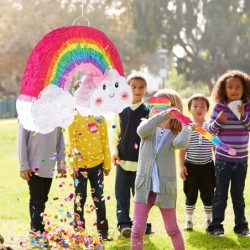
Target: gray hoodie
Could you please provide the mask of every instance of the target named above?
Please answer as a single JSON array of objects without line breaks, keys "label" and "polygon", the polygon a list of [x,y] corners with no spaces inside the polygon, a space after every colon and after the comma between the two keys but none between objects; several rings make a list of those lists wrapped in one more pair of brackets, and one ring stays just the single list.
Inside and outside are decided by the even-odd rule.
[{"label": "gray hoodie", "polygon": [[36,174],[41,177],[48,178],[52,178],[55,171],[55,166],[57,162],[57,169],[65,169],[65,147],[63,135],[61,128],[57,128],[49,134],[44,134],[36,133],[32,131],[28,131],[24,129],[22,125],[19,125],[18,142],[18,152],[20,168],[20,171],[25,170],[30,170]]}]

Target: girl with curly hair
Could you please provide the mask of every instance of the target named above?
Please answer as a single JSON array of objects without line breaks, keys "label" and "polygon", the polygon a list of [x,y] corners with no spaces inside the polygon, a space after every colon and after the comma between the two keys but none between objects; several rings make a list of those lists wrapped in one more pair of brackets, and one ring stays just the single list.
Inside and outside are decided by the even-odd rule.
[{"label": "girl with curly hair", "polygon": [[249,137],[250,125],[250,90],[249,92],[250,80],[249,75],[239,70],[231,70],[220,76],[217,81],[212,92],[212,96],[216,104],[212,112],[210,121],[207,127],[208,131],[218,136],[222,142],[230,146],[236,150],[236,155],[231,155],[218,147],[216,148],[215,157],[216,188],[212,206],[212,221],[208,227],[207,231],[216,236],[224,236],[224,230],[222,222],[224,221],[227,204],[229,185],[234,210],[235,220],[234,232],[239,235],[250,236],[247,220],[245,216],[245,209],[244,194],[245,182],[247,171]]}]

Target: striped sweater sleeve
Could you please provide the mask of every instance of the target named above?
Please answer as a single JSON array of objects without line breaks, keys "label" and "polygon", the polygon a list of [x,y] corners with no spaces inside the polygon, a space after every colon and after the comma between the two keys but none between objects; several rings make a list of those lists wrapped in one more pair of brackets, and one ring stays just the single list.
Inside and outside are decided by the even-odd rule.
[{"label": "striped sweater sleeve", "polygon": [[[228,162],[244,162],[248,160],[248,145],[249,141],[250,121],[250,103],[245,103],[244,106],[245,111],[245,115],[239,120],[229,108],[226,104],[220,103],[215,105],[213,112],[212,110],[211,118],[207,127],[208,131],[217,136],[218,136],[221,141],[236,150],[236,155],[234,156],[230,155],[226,152],[225,152],[219,147],[216,148],[216,158]],[[222,110],[227,117],[227,122],[222,122],[218,119],[218,115]]]}]

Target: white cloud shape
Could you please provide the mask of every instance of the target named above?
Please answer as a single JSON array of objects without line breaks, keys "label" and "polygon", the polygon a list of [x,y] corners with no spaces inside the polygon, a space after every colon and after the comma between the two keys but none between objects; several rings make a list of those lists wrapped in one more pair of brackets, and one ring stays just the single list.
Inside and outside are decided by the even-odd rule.
[{"label": "white cloud shape", "polygon": [[48,85],[40,94],[39,98],[30,103],[26,101],[18,100],[17,105],[18,115],[20,122],[24,127],[25,129],[38,132],[44,134],[50,133],[57,127],[66,127],[72,123],[73,119],[74,110],[75,104],[74,99],[70,93],[54,85]]},{"label": "white cloud shape", "polygon": [[36,99],[31,100],[31,97],[23,95],[19,97],[16,103],[19,121],[25,129],[44,134],[52,132],[56,127],[60,127],[64,128],[68,126],[73,122],[74,116],[74,109],[77,108],[82,115],[97,114],[120,113],[122,110],[130,105],[132,101],[132,92],[124,77],[120,76],[116,69],[111,69],[103,75],[98,75],[97,77],[87,76],[74,95],[74,97],[67,91],[55,85],[49,85],[42,90],[39,97]]}]

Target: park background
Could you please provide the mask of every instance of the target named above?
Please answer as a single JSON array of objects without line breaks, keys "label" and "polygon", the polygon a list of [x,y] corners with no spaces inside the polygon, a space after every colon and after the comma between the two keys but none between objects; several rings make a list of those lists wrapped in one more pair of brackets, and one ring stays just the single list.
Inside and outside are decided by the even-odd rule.
[{"label": "park background", "polygon": [[[0,118],[13,118],[0,120],[0,191],[1,195],[0,204],[0,234],[4,235],[8,243],[21,242],[26,239],[28,228],[28,191],[26,183],[19,178],[19,173],[16,150],[17,125],[15,102],[19,92],[23,71],[30,53],[34,47],[44,35],[52,30],[62,26],[71,25],[80,16],[88,17],[91,26],[104,32],[114,43],[120,55],[126,76],[134,70],[142,70],[148,77],[148,97],[160,88],[167,87],[177,90],[184,99],[197,92],[201,92],[209,96],[215,82],[219,75],[230,69],[240,69],[250,74],[250,1],[246,0],[136,0],[121,1],[117,0],[0,0]],[[204,216],[200,201],[195,214],[195,232],[184,232],[187,249],[250,249],[249,239],[235,236],[233,232],[234,217],[230,198],[226,212],[225,227],[226,238],[213,238],[204,231]],[[111,231],[115,238],[114,242],[105,244],[104,249],[129,249],[129,241],[118,237],[116,228],[114,186],[114,179],[115,167],[105,182],[105,194],[107,198],[108,215]],[[145,240],[145,249],[171,249],[171,244],[164,231],[159,211],[154,209],[149,218],[156,233]],[[48,215],[56,222],[55,216],[58,212],[60,201],[56,202],[53,198],[59,196],[63,200],[73,190],[72,183],[70,176],[63,180],[55,179],[50,197]],[[184,204],[181,179],[178,179],[178,197],[177,208],[179,224],[182,228],[185,219]],[[248,174],[245,193],[247,218],[250,218],[249,204],[250,200],[249,188],[250,182]],[[97,233],[93,224],[95,220],[94,213],[90,213],[87,222],[91,233]],[[87,25],[86,21],[83,17],[80,24]],[[66,203],[68,209],[72,209],[72,204]],[[89,199],[88,205],[92,204]]]},{"label": "park background", "polygon": [[[14,247],[14,249],[30,249],[21,245],[28,245],[29,218],[28,203],[29,205],[28,185],[19,175],[19,169],[17,155],[17,137],[18,121],[15,119],[3,119],[0,123],[0,143],[1,147],[0,168],[0,174],[1,178],[0,185],[1,196],[0,203],[0,234],[4,236],[6,242]],[[212,236],[205,232],[205,217],[201,201],[198,200],[194,216],[194,232],[181,231],[183,232],[187,250],[210,250],[214,249],[223,250],[237,250],[250,249],[250,242],[249,237],[236,236],[233,231],[234,221],[234,216],[230,197],[229,196],[224,223],[226,238]],[[67,230],[72,219],[66,217],[66,212],[73,213],[73,200],[69,201],[65,201],[70,195],[74,191],[72,178],[69,175],[67,178],[57,179],[55,174],[45,213],[45,222],[49,221],[53,228],[58,227]],[[104,186],[104,194],[107,210],[107,217],[109,221],[110,229],[110,234],[115,240],[111,242],[105,242],[102,249],[119,250],[126,250],[130,249],[130,241],[120,236],[116,227],[116,201],[114,193],[115,171],[115,166],[113,166],[109,176],[105,177]],[[172,250],[172,245],[170,239],[165,232],[160,212],[158,208],[154,207],[150,213],[148,221],[152,223],[154,234],[145,237],[144,250]],[[86,217],[86,230],[92,236],[97,237],[97,233],[95,224],[96,220],[95,211],[91,211],[92,202],[90,189],[88,186],[88,198],[84,208]],[[183,229],[185,218],[185,198],[182,189],[182,180],[178,177],[177,215],[179,226]],[[246,217],[250,219],[250,194],[249,192],[250,178],[248,173],[245,191],[246,213]],[[177,153],[177,176],[179,171],[178,150]],[[110,119],[108,129],[112,130],[112,122]],[[131,216],[133,213],[133,203],[131,200]],[[187,108],[183,112],[188,115]]]},{"label": "park background", "polygon": [[[15,101],[19,91],[22,75],[28,58],[35,45],[50,31],[63,26],[72,25],[77,18],[82,16],[88,18],[91,26],[104,32],[114,43],[120,55],[126,76],[134,70],[143,70],[148,76],[148,94],[154,93],[158,88],[167,87],[174,88],[185,98],[196,92],[201,92],[209,96],[217,77],[229,69],[240,69],[250,74],[250,0],[244,0],[128,0],[124,1],[120,0],[0,0],[0,118],[16,116]],[[88,25],[86,19],[80,17],[79,22],[83,25]]]}]

